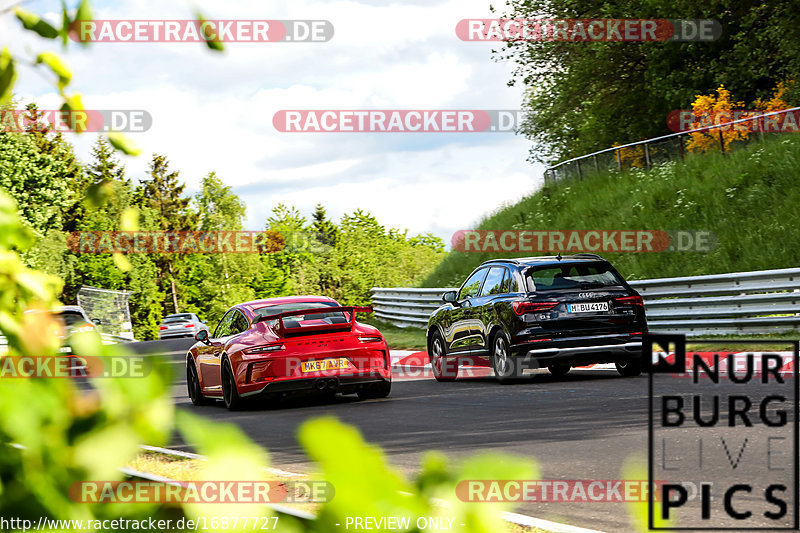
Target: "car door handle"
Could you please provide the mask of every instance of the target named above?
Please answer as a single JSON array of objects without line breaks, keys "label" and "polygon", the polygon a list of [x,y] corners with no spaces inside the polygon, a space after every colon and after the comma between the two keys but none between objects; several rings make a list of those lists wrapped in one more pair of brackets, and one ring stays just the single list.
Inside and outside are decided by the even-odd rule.
[{"label": "car door handle", "polygon": [[218,350],[213,352],[213,356],[218,357],[219,357],[220,353],[220,351]]}]

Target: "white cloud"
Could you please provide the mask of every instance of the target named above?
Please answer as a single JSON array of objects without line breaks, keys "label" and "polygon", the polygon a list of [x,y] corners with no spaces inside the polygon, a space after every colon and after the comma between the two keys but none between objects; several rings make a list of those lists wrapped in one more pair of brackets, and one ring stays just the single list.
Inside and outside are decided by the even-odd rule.
[{"label": "white cloud", "polygon": [[[277,133],[271,118],[280,109],[517,109],[521,103],[521,89],[506,87],[512,66],[492,61],[488,44],[459,41],[453,28],[461,18],[490,16],[484,1],[468,0],[387,2],[343,0],[330,2],[241,0],[224,3],[204,2],[199,7],[208,18],[327,19],[334,24],[335,35],[329,43],[231,43],[224,55],[214,54],[198,43],[97,43],[85,50],[73,44],[66,56],[75,73],[71,90],[83,93],[85,106],[94,109],[145,109],[154,117],[149,132],[129,134],[146,152],[141,158],[124,158],[131,178],[143,177],[151,152],[165,153],[192,190],[196,190],[203,175],[213,170],[237,190],[248,206],[248,227],[258,229],[276,202],[290,203],[308,213],[321,201],[334,217],[357,208],[368,209],[386,225],[409,228],[413,233],[431,231],[448,240],[451,232],[468,227],[502,203],[516,200],[540,185],[543,167],[525,162],[530,143],[512,134],[345,134]],[[121,3],[95,1],[95,19],[190,18],[194,12],[190,3],[140,0]],[[24,98],[35,98],[43,108],[57,108],[61,102],[46,79],[25,68],[16,91]],[[44,48],[42,40],[30,37],[8,16],[0,18],[0,28],[15,53],[24,56]],[[94,135],[72,136],[81,157],[87,161]],[[38,0],[25,5],[30,11],[57,14],[57,2]]]}]

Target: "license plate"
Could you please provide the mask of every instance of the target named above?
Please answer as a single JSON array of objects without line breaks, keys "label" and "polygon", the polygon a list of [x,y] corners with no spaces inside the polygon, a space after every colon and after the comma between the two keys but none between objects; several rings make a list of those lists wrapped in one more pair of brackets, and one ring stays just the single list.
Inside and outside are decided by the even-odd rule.
[{"label": "license plate", "polygon": [[338,358],[334,359],[326,359],[311,361],[306,361],[301,363],[301,372],[313,372],[345,369],[349,368],[349,362],[347,358]]},{"label": "license plate", "polygon": [[609,306],[608,302],[589,302],[585,303],[575,303],[567,305],[567,309],[569,313],[578,313],[601,312],[609,310]]}]

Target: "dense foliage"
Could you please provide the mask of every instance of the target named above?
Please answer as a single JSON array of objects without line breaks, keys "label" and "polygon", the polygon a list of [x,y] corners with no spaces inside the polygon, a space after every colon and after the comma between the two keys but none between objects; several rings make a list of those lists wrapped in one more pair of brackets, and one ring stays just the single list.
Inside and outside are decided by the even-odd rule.
[{"label": "dense foliage", "polygon": [[[370,287],[376,286],[419,284],[443,256],[444,244],[431,235],[409,236],[405,231],[385,228],[373,215],[361,210],[344,215],[338,223],[329,219],[323,206],[319,204],[310,221],[291,206],[277,205],[264,223],[263,229],[281,232],[285,247],[263,253],[165,254],[118,254],[76,253],[66,245],[69,232],[130,230],[155,231],[235,231],[244,229],[245,205],[221,177],[212,172],[203,178],[200,191],[188,196],[179,172],[170,168],[168,157],[154,153],[147,176],[138,176],[138,183],[130,178],[108,144],[100,137],[94,147],[91,161],[84,165],[75,158],[72,148],[59,134],[33,131],[26,133],[0,133],[0,185],[18,202],[20,215],[36,240],[33,247],[22,255],[28,265],[63,279],[62,302],[73,303],[81,285],[132,291],[131,310],[136,339],[154,338],[163,315],[175,312],[194,312],[212,326],[229,306],[244,300],[292,294],[326,294],[345,304],[368,304]],[[123,227],[127,218],[132,219],[129,227]]]},{"label": "dense foliage", "polygon": [[[592,18],[631,19],[716,19],[722,26],[722,37],[712,42],[615,42],[509,41],[496,53],[497,60],[512,60],[517,66],[512,83],[521,82],[526,89],[525,107],[531,116],[521,131],[533,140],[532,158],[550,163],[610,147],[616,142],[625,143],[670,133],[665,120],[670,111],[688,108],[699,94],[708,94],[723,84],[750,108],[759,99],[767,98],[781,81],[794,79],[800,71],[800,32],[796,31],[800,12],[793,0],[715,0],[706,2],[649,0],[508,0],[501,16],[511,18],[587,19]],[[798,87],[786,100],[798,104]]]}]

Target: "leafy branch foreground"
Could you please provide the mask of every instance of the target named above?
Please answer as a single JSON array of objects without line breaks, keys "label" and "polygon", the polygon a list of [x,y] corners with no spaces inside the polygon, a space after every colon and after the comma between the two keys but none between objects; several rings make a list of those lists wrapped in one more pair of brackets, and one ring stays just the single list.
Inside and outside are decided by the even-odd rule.
[{"label": "leafy branch foreground", "polygon": [[[152,503],[80,503],[70,499],[70,487],[82,481],[115,481],[124,477],[117,467],[130,463],[139,453],[139,444],[165,445],[175,429],[207,459],[196,471],[197,479],[220,481],[247,480],[270,465],[267,452],[248,439],[235,425],[213,422],[174,408],[171,396],[172,371],[169,362],[158,356],[150,358],[151,368],[144,378],[88,378],[93,392],[81,391],[73,379],[4,379],[0,392],[3,415],[0,419],[0,516],[36,520],[43,516],[58,519],[138,519],[175,517],[176,512],[192,519],[241,516],[272,516],[272,510],[264,504],[183,504],[178,508]],[[416,480],[408,481],[388,465],[381,450],[364,442],[357,430],[328,417],[307,422],[299,431],[299,440],[311,459],[319,465],[321,475],[335,486],[335,497],[320,507],[317,520],[301,522],[281,516],[279,531],[330,531],[350,516],[441,516],[444,511],[468,532],[500,531],[503,526],[498,514],[502,504],[468,504],[455,498],[455,486],[460,479],[535,479],[536,468],[529,460],[496,454],[475,457],[456,469],[448,465],[443,455],[434,452],[425,457]],[[54,320],[46,313],[25,313],[28,308],[48,309],[54,303],[60,280],[25,267],[19,255],[32,242],[12,199],[0,192],[0,331],[9,338],[9,352],[4,357],[55,356],[58,344]],[[79,356],[109,357],[130,355],[121,345],[103,345],[95,334],[76,334],[73,347]],[[449,502],[446,512],[430,503],[434,498]]]}]

